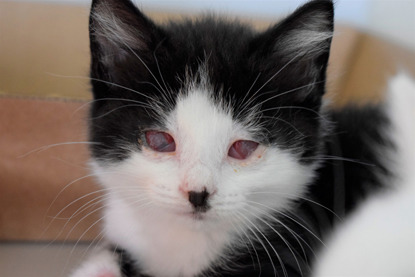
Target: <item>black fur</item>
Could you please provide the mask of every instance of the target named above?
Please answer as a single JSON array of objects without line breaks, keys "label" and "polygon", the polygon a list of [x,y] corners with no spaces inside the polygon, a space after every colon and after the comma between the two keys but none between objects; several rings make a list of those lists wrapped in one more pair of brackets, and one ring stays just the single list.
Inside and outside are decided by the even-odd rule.
[{"label": "black fur", "polygon": [[[284,276],[284,268],[289,276],[308,276],[311,272],[316,253],[323,246],[324,240],[337,221],[341,220],[358,206],[361,201],[372,191],[382,189],[383,179],[394,175],[386,167],[383,152],[393,149],[393,145],[384,132],[389,128],[389,122],[381,106],[371,106],[362,108],[348,107],[331,113],[331,117],[335,124],[331,134],[325,138],[325,152],[327,159],[318,171],[317,179],[311,185],[306,200],[299,200],[295,209],[289,213],[289,218],[282,219],[284,226],[274,226],[284,238],[285,242],[270,231],[268,236],[283,261],[284,266],[281,265],[277,257],[273,255],[274,263],[279,266],[277,276]],[[274,270],[270,263],[267,255],[261,245],[255,249],[260,256],[260,270],[255,257],[251,258],[250,254],[235,255],[235,263],[247,265],[242,271],[230,272],[217,275],[215,271],[222,272],[223,269],[217,268],[213,271],[207,272],[205,276],[274,276]],[[287,246],[287,242],[293,248],[297,258],[297,261]],[[286,231],[288,226],[292,231]],[[293,232],[299,236],[294,237]]]},{"label": "black fur", "polygon": [[139,274],[137,263],[131,256],[128,252],[124,250],[117,247],[111,246],[110,251],[116,255],[117,255],[118,259],[118,263],[122,273],[123,277],[131,277],[137,276],[146,277],[145,275]]},{"label": "black fur", "polygon": [[[306,200],[299,200],[295,209],[289,213],[289,218],[281,219],[284,225],[275,226],[284,238],[285,242],[270,230],[264,231],[285,265],[281,266],[279,259],[273,253],[273,262],[277,267],[278,276],[285,276],[284,269],[289,277],[298,276],[309,276],[316,253],[323,245],[324,239],[335,223],[356,208],[361,201],[369,193],[381,188],[382,178],[393,175],[382,161],[382,149],[388,151],[393,148],[392,142],[388,140],[383,131],[389,127],[389,123],[381,107],[372,106],[363,108],[348,107],[340,111],[332,111],[332,120],[336,123],[332,134],[327,136],[325,142],[325,148],[327,159],[319,170],[317,179],[311,186]],[[261,245],[257,245],[255,250],[231,253],[232,260],[228,262],[226,268],[214,267],[200,274],[200,277],[205,276],[239,277],[264,276],[274,276],[274,270],[265,251]],[[130,272],[131,264],[129,258],[122,262],[125,271]],[[287,246],[287,242],[294,251],[296,255],[297,261]],[[229,270],[229,265],[235,264],[234,270]],[[137,273],[127,277],[144,276]],[[260,264],[257,260],[256,253],[260,258]],[[287,230],[286,226],[290,228],[291,232]],[[268,251],[272,252],[269,246]]]},{"label": "black fur", "polygon": [[[379,178],[390,174],[379,156],[383,149],[392,148],[391,143],[382,132],[389,125],[381,107],[347,108],[322,114],[321,105],[325,87],[326,71],[331,38],[324,39],[318,46],[321,51],[308,51],[294,59],[289,58],[297,53],[289,53],[287,37],[297,30],[333,32],[333,1],[318,0],[309,2],[283,21],[260,34],[241,23],[221,21],[211,15],[195,21],[186,21],[160,26],[155,25],[127,0],[93,0],[90,24],[91,54],[91,79],[95,101],[91,110],[90,133],[91,141],[96,142],[91,148],[94,158],[116,162],[129,156],[128,147],[141,147],[139,141],[145,128],[157,126],[162,127],[157,113],[147,106],[155,101],[168,113],[188,74],[198,79],[198,70],[204,62],[216,97],[231,103],[235,120],[243,120],[255,105],[262,102],[261,111],[254,120],[266,131],[258,133],[257,141],[267,145],[277,144],[291,150],[305,165],[324,158],[315,181],[310,187],[306,200],[299,200],[295,208],[283,222],[284,226],[276,226],[287,241],[269,232],[272,245],[276,248],[282,261],[269,249],[279,276],[284,276],[284,270],[291,276],[308,276],[314,257],[313,251],[317,251],[322,244],[311,232],[322,239],[337,219],[333,212],[341,216],[348,214],[368,192],[381,186]],[[274,270],[264,249],[260,246],[246,251],[233,250],[230,254],[234,263],[229,262],[226,268],[214,265],[199,276],[260,276],[274,276]],[[100,36],[100,26],[94,16],[103,4],[110,7],[115,16],[130,26],[140,40],[137,45],[119,44],[116,52],[110,39]],[[129,277],[141,276],[137,264],[132,262],[125,251],[119,250],[120,263]],[[165,87],[168,92],[168,103],[160,94]],[[287,242],[295,250],[298,261],[287,247]],[[245,106],[242,99],[254,98],[252,103]],[[260,264],[256,258],[255,252],[260,256]],[[140,61],[131,51],[141,56]],[[315,15],[320,17],[316,22]]]},{"label": "black fur", "polygon": [[[95,11],[96,7],[105,3],[111,7],[115,15],[121,17],[137,29],[137,36],[147,38],[141,42],[146,46],[141,49],[129,48],[121,43],[121,49],[111,54],[110,64],[108,64],[108,53],[102,48],[112,48],[111,42],[99,37],[99,26],[91,15],[90,27],[91,47],[91,76],[95,101],[91,113],[91,140],[98,143],[91,148],[95,158],[110,159],[122,159],[129,156],[125,147],[114,149],[114,145],[129,145],[141,134],[136,126],[147,127],[160,124],[157,120],[157,115],[151,113],[151,109],[137,108],[131,100],[151,104],[155,99],[159,99],[160,93],[154,84],[158,82],[163,89],[165,83],[173,103],[167,103],[161,98],[160,103],[166,112],[173,106],[175,98],[182,87],[187,74],[192,74],[196,79],[199,68],[205,61],[211,84],[217,97],[231,102],[237,120],[244,119],[249,111],[258,103],[264,102],[261,107],[263,111],[255,118],[269,135],[258,135],[257,140],[264,144],[278,144],[294,150],[306,157],[316,154],[320,132],[320,120],[316,114],[320,111],[321,98],[324,93],[325,77],[330,44],[330,37],[319,46],[325,50],[317,54],[305,54],[291,62],[279,52],[287,53],[287,47],[282,41],[294,30],[307,30],[307,22],[313,23],[312,15],[317,12],[326,18],[319,26],[326,32],[333,32],[333,9],[331,1],[314,1],[305,5],[290,17],[263,33],[256,33],[249,27],[238,23],[222,21],[214,17],[209,16],[194,22],[189,20],[181,23],[172,23],[163,27],[157,27],[127,1],[107,1],[92,1],[92,15]],[[248,99],[252,96],[255,100],[245,107],[241,99]],[[142,60],[138,59],[132,52],[133,50]],[[294,89],[295,93],[283,94]],[[141,96],[132,90],[146,94]],[[125,16],[126,10],[130,12],[129,16]],[[108,101],[108,98],[122,99]],[[278,108],[288,106],[297,108]],[[150,71],[156,75],[151,77]],[[275,125],[276,117],[279,123]]]}]

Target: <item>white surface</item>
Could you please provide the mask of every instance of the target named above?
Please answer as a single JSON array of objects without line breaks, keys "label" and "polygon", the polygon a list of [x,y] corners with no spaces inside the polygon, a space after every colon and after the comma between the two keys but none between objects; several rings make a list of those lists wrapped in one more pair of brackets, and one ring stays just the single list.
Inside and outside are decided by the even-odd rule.
[{"label": "white surface", "polygon": [[[0,277],[66,277],[71,270],[84,259],[87,257],[87,250],[89,245],[81,244],[76,247],[72,244],[54,244],[50,245],[39,243],[0,243]],[[94,245],[90,248],[93,249]]]}]

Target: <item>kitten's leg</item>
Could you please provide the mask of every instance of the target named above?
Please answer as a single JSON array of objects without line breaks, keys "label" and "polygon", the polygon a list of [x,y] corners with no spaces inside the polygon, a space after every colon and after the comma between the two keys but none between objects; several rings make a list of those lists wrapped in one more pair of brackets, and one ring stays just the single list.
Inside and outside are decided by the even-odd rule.
[{"label": "kitten's leg", "polygon": [[119,255],[108,247],[100,249],[97,253],[95,253],[92,255],[76,270],[69,277],[122,277],[119,261]]}]

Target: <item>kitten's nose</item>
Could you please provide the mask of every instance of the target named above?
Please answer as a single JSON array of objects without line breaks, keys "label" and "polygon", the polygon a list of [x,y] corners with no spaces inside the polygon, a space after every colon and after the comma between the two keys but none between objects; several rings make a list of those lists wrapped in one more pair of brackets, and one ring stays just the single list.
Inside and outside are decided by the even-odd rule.
[{"label": "kitten's nose", "polygon": [[207,201],[209,194],[206,190],[200,191],[202,192],[193,191],[189,191],[188,193],[188,197],[189,201],[193,206],[196,210],[196,211],[205,212],[207,211],[209,207]]}]

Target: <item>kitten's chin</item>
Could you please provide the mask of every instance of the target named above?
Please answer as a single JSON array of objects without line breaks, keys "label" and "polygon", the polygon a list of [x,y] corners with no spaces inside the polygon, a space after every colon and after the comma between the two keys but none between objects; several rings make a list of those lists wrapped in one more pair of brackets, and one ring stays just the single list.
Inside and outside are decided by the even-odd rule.
[{"label": "kitten's chin", "polygon": [[209,226],[212,226],[212,228],[216,228],[220,224],[220,220],[210,212],[190,211],[191,210],[188,211],[172,212],[172,216],[176,219],[174,220],[180,223],[189,227],[196,230],[201,229],[205,230],[209,229]]},{"label": "kitten's chin", "polygon": [[175,217],[176,216],[181,219],[188,220],[198,222],[207,221],[208,219],[208,214],[207,216],[206,212],[188,211],[181,211],[179,212],[173,212]]},{"label": "kitten's chin", "polygon": [[196,222],[208,221],[208,215],[204,212],[193,211],[191,212],[181,214],[186,218],[188,218]]}]

